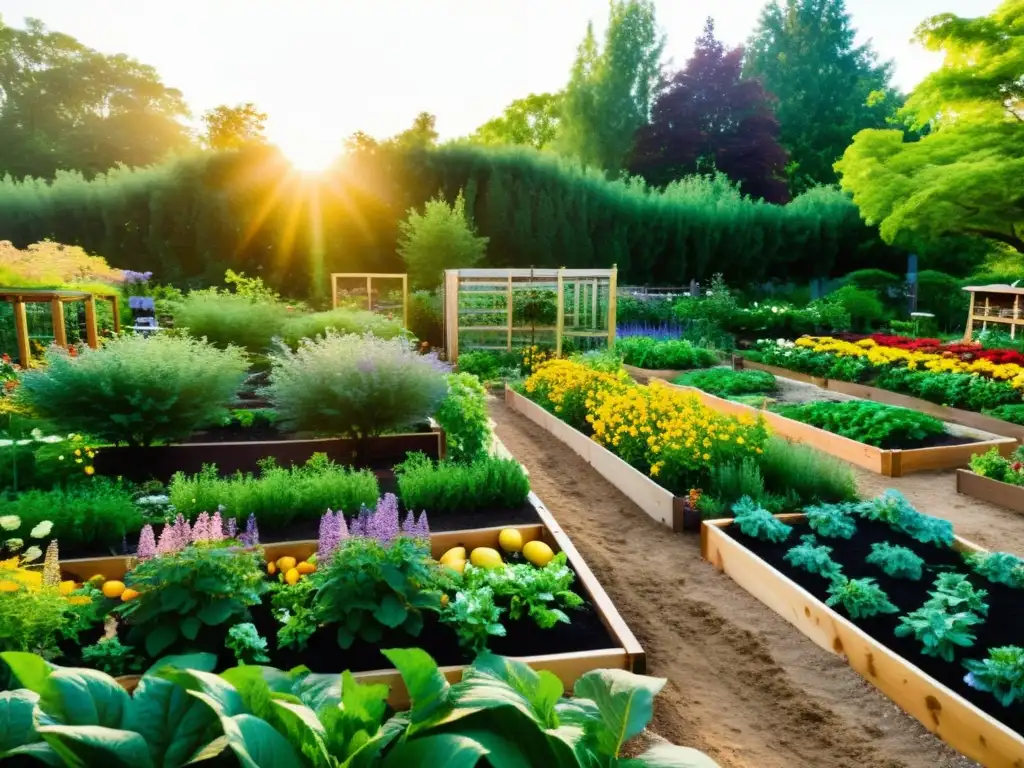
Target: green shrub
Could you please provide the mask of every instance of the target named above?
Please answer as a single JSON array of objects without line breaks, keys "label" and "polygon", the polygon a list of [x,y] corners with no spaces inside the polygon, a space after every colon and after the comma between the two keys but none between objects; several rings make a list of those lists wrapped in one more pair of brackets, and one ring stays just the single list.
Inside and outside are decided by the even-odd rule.
[{"label": "green shrub", "polygon": [[759,465],[766,490],[772,493],[783,493],[788,491],[798,497],[802,505],[818,502],[831,503],[855,500],[858,496],[855,476],[849,464],[803,444],[790,442],[778,437],[773,437],[767,441],[759,458]]},{"label": "green shrub", "polygon": [[976,411],[986,411],[1005,405],[1020,405],[1021,393],[1008,382],[968,373],[935,373],[928,371],[915,371],[900,367],[883,368],[874,383],[878,387],[915,396],[942,405]]},{"label": "green shrub", "polygon": [[266,299],[255,299],[235,294],[219,292],[212,289],[190,292],[181,303],[176,306],[174,314],[175,328],[186,328],[188,333],[195,338],[205,338],[217,347],[225,348],[231,345],[241,346],[252,353],[264,353],[271,347],[273,338],[282,334],[289,317],[287,307],[282,303]]},{"label": "green shrub", "polygon": [[[507,356],[504,353],[500,355],[492,351],[481,350],[459,353],[457,364],[458,371],[475,376],[482,382],[492,381],[499,378],[502,365],[502,358]],[[517,357],[515,363],[519,362]],[[508,359],[512,359],[509,354]]]},{"label": "green shrub", "polygon": [[1024,404],[1011,404],[998,406],[982,411],[987,415],[1015,424],[1024,425]]},{"label": "green shrub", "polygon": [[371,333],[379,338],[388,339],[394,338],[402,334],[403,330],[399,321],[391,320],[374,312],[343,307],[329,311],[298,315],[289,318],[282,330],[283,339],[292,349],[296,349],[301,339],[312,339],[325,334],[329,329],[341,334],[355,334],[360,335]]},{"label": "green shrub", "polygon": [[25,371],[15,397],[63,431],[84,433],[100,440],[137,446],[185,438],[198,428],[220,422],[246,376],[247,366],[242,351],[234,346],[221,350],[207,343],[186,337],[159,335],[150,338],[132,335],[113,338],[98,349],[83,348],[75,357],[54,346],[46,352],[47,367]]},{"label": "green shrub", "polygon": [[281,531],[297,520],[318,520],[327,509],[355,514],[364,506],[373,507],[380,494],[379,484],[373,471],[351,469],[331,462],[324,454],[315,454],[305,465],[288,468],[277,466],[272,458],[261,460],[259,476],[239,473],[227,478],[219,477],[215,466],[205,466],[200,473],[190,476],[180,472],[174,475],[168,487],[170,502],[177,511],[189,517],[224,506],[226,515],[242,521],[254,513],[263,531]]},{"label": "green shrub", "polygon": [[675,379],[673,383],[694,387],[718,396],[725,397],[740,396],[750,394],[774,392],[776,385],[776,381],[773,375],[764,371],[752,370],[734,370],[727,368],[717,367],[709,369],[689,372]]},{"label": "green shrub", "polygon": [[395,468],[400,499],[404,507],[411,510],[444,511],[486,509],[514,509],[525,503],[530,489],[529,481],[521,465],[514,460],[488,456],[465,465],[446,461],[435,464],[421,453],[414,453]]},{"label": "green shrub", "polygon": [[453,204],[449,205],[441,195],[426,202],[422,214],[414,209],[409,210],[407,220],[399,222],[400,235],[397,250],[405,262],[410,281],[413,287],[419,289],[432,289],[440,286],[443,270],[473,267],[484,257],[488,241],[488,237],[477,237],[475,228],[466,213],[465,198],[460,190]]},{"label": "green shrub", "polygon": [[864,291],[872,291],[882,297],[887,297],[892,289],[902,288],[903,280],[895,274],[880,269],[871,268],[853,271],[847,274],[843,280],[844,284],[853,286]]},{"label": "green shrub", "polygon": [[408,330],[421,341],[425,341],[432,347],[444,347],[442,294],[438,291],[428,291],[423,290],[411,292],[408,297]]},{"label": "green shrub", "polygon": [[850,316],[853,328],[857,330],[869,330],[884,317],[885,313],[884,305],[875,291],[862,290],[852,285],[846,285],[831,293],[828,298],[841,305]]},{"label": "green shrub", "polygon": [[486,402],[487,394],[477,377],[467,373],[453,373],[446,377],[448,392],[438,408],[435,418],[445,432],[447,444],[448,457],[455,462],[471,462],[486,456],[491,440],[490,421]]},{"label": "green shrub", "polygon": [[985,453],[972,455],[969,464],[970,470],[978,474],[1000,482],[1008,482],[1016,484],[1024,484],[1024,474],[1014,472],[1012,463],[1006,458],[1002,456],[997,448],[993,448]]},{"label": "green shrub", "polygon": [[625,364],[648,369],[673,369],[706,368],[717,364],[717,357],[713,351],[695,346],[685,340],[659,340],[643,336],[631,336],[618,339],[615,346],[616,353],[621,356]]},{"label": "green shrub", "polygon": [[869,445],[885,448],[911,448],[920,445],[929,439],[944,434],[944,424],[936,418],[911,410],[868,401],[851,400],[840,402],[816,402],[778,407],[778,412],[782,415]]},{"label": "green shrub", "polygon": [[402,339],[383,340],[372,336],[340,335],[330,331],[316,340],[303,340],[296,352],[285,348],[273,360],[269,385],[261,390],[278,411],[282,428],[338,435],[368,436],[410,427],[430,417],[448,390],[443,375],[448,369],[432,355],[419,355]]},{"label": "green shrub", "polygon": [[941,331],[946,332],[959,328],[963,328],[969,304],[969,295],[962,289],[960,280],[942,272],[931,270],[923,270],[918,275],[918,299],[917,306],[920,311],[934,314],[936,323]]}]

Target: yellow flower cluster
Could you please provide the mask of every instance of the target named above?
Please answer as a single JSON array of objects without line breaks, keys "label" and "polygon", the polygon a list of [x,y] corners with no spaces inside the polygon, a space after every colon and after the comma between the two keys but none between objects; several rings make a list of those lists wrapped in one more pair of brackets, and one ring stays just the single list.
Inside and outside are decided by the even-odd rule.
[{"label": "yellow flower cluster", "polygon": [[986,359],[978,359],[968,362],[962,361],[954,356],[946,356],[879,345],[873,339],[864,339],[854,343],[828,337],[803,337],[796,340],[795,345],[814,351],[842,356],[852,356],[864,358],[874,366],[902,365],[911,370],[925,370],[937,373],[964,373],[989,377],[994,379],[1007,381],[1015,388],[1024,390],[1024,367],[1011,363],[998,364]]},{"label": "yellow flower cluster", "polygon": [[541,348],[535,344],[522,349],[522,370],[528,375],[534,373],[541,364],[550,359],[552,356],[549,350]]}]

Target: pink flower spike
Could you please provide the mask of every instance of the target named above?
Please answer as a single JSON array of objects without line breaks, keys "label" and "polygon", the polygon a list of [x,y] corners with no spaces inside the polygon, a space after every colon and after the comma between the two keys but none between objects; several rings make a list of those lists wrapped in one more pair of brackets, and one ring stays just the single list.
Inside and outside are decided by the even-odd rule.
[{"label": "pink flower spike", "polygon": [[157,555],[157,547],[154,532],[152,526],[147,523],[141,531],[136,556],[139,561],[149,560]]},{"label": "pink flower spike", "polygon": [[210,518],[208,513],[204,511],[198,515],[192,527],[191,536],[192,543],[197,543],[203,541],[208,541],[210,538]]},{"label": "pink flower spike", "polygon": [[224,534],[222,517],[220,511],[216,511],[210,521],[209,534],[210,541],[221,541],[225,538]]},{"label": "pink flower spike", "polygon": [[178,550],[177,530],[172,524],[165,524],[160,535],[157,546],[157,554],[160,555],[172,554]]}]

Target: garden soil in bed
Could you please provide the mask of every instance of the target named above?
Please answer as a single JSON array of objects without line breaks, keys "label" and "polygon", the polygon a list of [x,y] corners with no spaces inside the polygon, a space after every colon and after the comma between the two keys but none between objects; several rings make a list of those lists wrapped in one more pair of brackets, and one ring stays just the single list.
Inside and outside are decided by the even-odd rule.
[{"label": "garden soil in bed", "polygon": [[[967,568],[960,553],[949,548],[923,544],[883,523],[857,518],[857,534],[848,540],[816,536],[817,542],[833,548],[831,555],[849,578],[873,577],[900,611],[896,613],[851,621],[865,632],[944,685],[1017,732],[1024,734],[1024,706],[1003,707],[991,694],[977,691],[967,686],[963,679],[966,672],[961,663],[964,659],[985,659],[989,649],[1009,645],[1024,645],[1024,615],[1020,610],[1024,597],[1024,591],[991,582]],[[911,636],[898,638],[894,633],[900,617],[920,607],[927,601],[938,573],[951,571],[966,574],[975,588],[988,590],[989,613],[982,623],[973,627],[976,640],[971,648],[959,649],[954,664],[921,653],[921,643]],[[783,559],[787,551],[798,543],[802,535],[814,533],[806,523],[797,523],[786,541],[780,544],[764,541],[745,535],[734,525],[720,529],[823,602],[828,599],[828,581],[824,578],[793,567]],[[926,561],[925,573],[919,581],[893,578],[864,560],[871,552],[871,544],[885,542],[909,548]],[[834,610],[847,616],[840,605]]]}]

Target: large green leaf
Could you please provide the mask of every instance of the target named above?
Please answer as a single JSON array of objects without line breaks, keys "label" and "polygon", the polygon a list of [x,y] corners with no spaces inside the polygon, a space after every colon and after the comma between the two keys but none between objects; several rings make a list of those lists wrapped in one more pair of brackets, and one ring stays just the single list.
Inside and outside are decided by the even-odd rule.
[{"label": "large green leaf", "polygon": [[19,756],[28,757],[36,761],[46,765],[57,766],[65,766],[64,762],[58,754],[49,744],[43,741],[39,741],[12,750],[6,753],[0,752],[0,759],[13,758]]},{"label": "large green leaf", "polygon": [[179,630],[176,624],[163,623],[158,625],[145,636],[145,644],[147,654],[152,657],[158,657],[178,639],[179,635]]},{"label": "large green leaf", "polygon": [[488,754],[488,750],[477,741],[457,734],[437,734],[401,743],[390,752],[383,763],[383,768],[408,768],[412,766],[444,766],[444,768],[473,768]]},{"label": "large green leaf", "polygon": [[312,710],[303,704],[277,700],[274,704],[278,711],[275,719],[281,724],[277,729],[285,735],[293,746],[298,748],[311,762],[318,765],[327,763],[328,753],[325,741],[325,728]]},{"label": "large green leaf", "polygon": [[39,695],[23,688],[22,690],[0,692],[0,757],[9,750],[37,742],[39,738],[34,725],[33,714]]},{"label": "large green leaf", "polygon": [[347,670],[342,677],[342,700],[339,704],[328,704],[316,710],[326,731],[325,740],[329,753],[342,762],[362,752],[378,752],[392,739],[382,729],[387,706],[388,686],[380,684],[372,685],[362,685]]},{"label": "large green leaf", "polygon": [[184,670],[196,670],[206,672],[211,672],[215,669],[217,662],[217,656],[211,653],[195,653],[191,654],[171,655],[162,657],[146,671],[146,675],[153,675],[166,668],[174,668]]},{"label": "large green leaf", "polygon": [[212,601],[204,606],[196,613],[196,617],[205,624],[212,626],[220,625],[227,621],[234,613],[238,605],[233,598],[225,598]]},{"label": "large green leaf", "polygon": [[37,728],[41,735],[70,768],[94,768],[99,765],[108,768],[155,768],[145,738],[137,732],[94,725],[50,725]]},{"label": "large green leaf", "polygon": [[576,697],[592,700],[596,704],[601,720],[591,722],[587,727],[587,733],[596,739],[596,745],[601,756],[618,758],[622,745],[640,733],[649,722],[653,714],[653,700],[666,683],[665,679],[636,675],[625,670],[603,669],[585,673],[575,684],[574,693]]},{"label": "large green leaf", "polygon": [[389,688],[386,684],[362,684],[347,670],[341,675],[341,702],[343,710],[350,716],[356,718],[368,727],[376,728],[382,724],[386,713]]},{"label": "large green leaf", "polygon": [[221,734],[219,720],[215,712],[205,703],[189,693],[186,689],[158,676],[150,674],[143,677],[134,693],[131,725],[131,729],[144,734],[155,763],[166,768],[173,768],[187,764],[196,753],[204,749]]},{"label": "large green leaf", "polygon": [[661,744],[653,747],[638,757],[621,761],[617,764],[623,768],[719,768],[718,764],[705,754],[695,749],[668,744]]},{"label": "large green leaf", "polygon": [[48,677],[40,694],[40,708],[58,720],[61,724],[71,726],[100,726],[110,729],[123,729],[129,721],[132,705],[130,696],[114,679],[98,671],[78,668],[61,668],[57,667]]},{"label": "large green leaf", "polygon": [[290,768],[299,768],[309,764],[284,736],[263,720],[249,714],[240,714],[230,717],[222,717],[221,722],[228,744],[244,768],[275,768],[279,766]]},{"label": "large green leaf", "polygon": [[0,659],[9,666],[20,687],[31,690],[41,695],[47,679],[54,667],[37,654],[22,652],[5,652],[0,654]]},{"label": "large green leaf", "polygon": [[158,671],[158,676],[179,686],[211,707],[218,716],[230,716],[245,713],[246,708],[242,697],[229,682],[214,674],[198,670],[185,670],[174,668],[165,668]]},{"label": "large green leaf", "polygon": [[549,671],[537,672],[522,662],[486,652],[479,655],[470,667],[464,673],[462,682],[453,687],[453,697],[457,707],[486,707],[507,705],[524,706],[542,728],[554,728],[559,724],[554,707],[563,694],[563,687],[559,678]]},{"label": "large green leaf", "polygon": [[407,733],[410,736],[443,720],[450,714],[452,707],[449,697],[450,688],[449,684],[430,655],[421,649],[388,649],[380,651],[395,665],[405,683],[411,699],[411,707],[408,715],[410,722]]},{"label": "large green leaf", "polygon": [[[317,712],[326,707],[336,706],[341,703],[343,692],[343,678],[335,674],[327,674],[313,673],[306,671],[296,675],[293,670],[294,681],[293,691],[300,699],[304,703],[312,709]],[[376,688],[376,686],[363,686],[370,688]],[[386,685],[384,699],[387,697]]]}]

